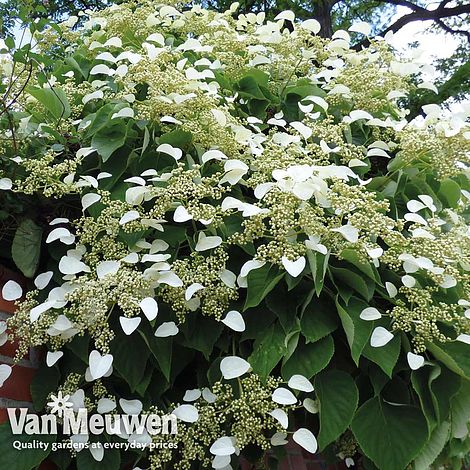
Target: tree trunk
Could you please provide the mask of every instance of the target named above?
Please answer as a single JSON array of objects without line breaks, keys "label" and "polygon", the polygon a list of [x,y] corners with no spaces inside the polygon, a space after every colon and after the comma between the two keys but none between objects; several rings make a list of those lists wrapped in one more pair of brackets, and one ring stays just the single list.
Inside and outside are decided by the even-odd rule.
[{"label": "tree trunk", "polygon": [[331,14],[332,2],[329,0],[316,0],[314,10],[315,14],[314,18],[320,22],[321,28],[319,35],[325,38],[330,38],[333,34],[333,30]]}]

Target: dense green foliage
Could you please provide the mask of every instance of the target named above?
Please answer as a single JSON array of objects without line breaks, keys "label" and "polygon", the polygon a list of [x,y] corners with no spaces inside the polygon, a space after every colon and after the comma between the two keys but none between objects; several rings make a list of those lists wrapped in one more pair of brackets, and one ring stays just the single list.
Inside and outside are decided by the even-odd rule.
[{"label": "dense green foliage", "polygon": [[[0,118],[2,141],[0,184],[4,224],[14,236],[3,239],[13,262],[32,282],[24,300],[16,282],[4,286],[3,298],[18,300],[18,312],[8,322],[12,337],[19,342],[18,359],[33,345],[48,349],[31,389],[36,411],[50,413],[52,395],[67,394],[75,409],[85,408],[91,413],[176,413],[179,434],[86,436],[101,445],[74,453],[62,449],[48,455],[61,468],[238,468],[240,456],[259,463],[269,448],[278,462],[284,457],[283,445],[292,439],[307,450],[366,469],[397,470],[445,465],[460,469],[470,448],[469,425],[470,260],[469,205],[470,132],[465,112],[452,116],[439,106],[428,102],[420,119],[411,120],[403,102],[418,89],[433,92],[435,85],[425,78],[427,63],[400,61],[385,40],[371,40],[368,49],[354,51],[348,31],[338,31],[332,39],[320,38],[317,20],[296,21],[292,10],[266,21],[265,14],[236,14],[236,6],[223,13],[176,4],[128,3],[110,8],[57,24],[37,23],[34,38],[41,46],[16,50],[8,40],[0,62],[5,108]],[[33,469],[48,453],[37,449],[20,453],[12,449],[8,425],[3,425],[0,468]],[[106,442],[172,443],[177,449],[105,449]],[[368,25],[357,23],[350,30],[359,37],[371,35]]]}]

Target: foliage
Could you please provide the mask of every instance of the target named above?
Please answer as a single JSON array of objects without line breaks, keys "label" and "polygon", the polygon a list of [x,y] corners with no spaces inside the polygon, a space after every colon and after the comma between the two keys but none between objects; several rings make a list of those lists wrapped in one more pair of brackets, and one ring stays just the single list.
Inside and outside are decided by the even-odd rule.
[{"label": "foliage", "polygon": [[[265,451],[292,439],[308,450],[367,467],[390,470],[448,464],[458,468],[469,446],[469,385],[470,239],[468,230],[470,133],[465,115],[451,116],[432,102],[422,109],[426,117],[409,121],[401,100],[418,88],[433,89],[421,76],[427,65],[396,59],[385,40],[371,40],[368,49],[352,50],[346,30],[327,40],[317,35],[320,26],[314,19],[296,23],[290,10],[267,22],[263,14],[236,15],[236,6],[221,14],[198,7],[140,2],[119,5],[66,22],[38,25],[33,37],[41,47],[10,50],[2,57],[3,90],[12,96],[1,118],[3,154],[0,184],[4,198],[30,197],[30,206],[22,212],[21,230],[29,237],[11,241],[16,264],[35,282],[8,325],[19,344],[18,358],[32,346],[44,345],[48,351],[32,387],[35,410],[48,411],[51,394],[66,393],[76,408],[129,412],[129,399],[139,411],[177,414],[178,435],[99,435],[100,442],[173,443],[174,448],[111,450],[52,453],[51,458],[63,468],[138,466],[149,468],[219,468],[239,465],[239,456],[260,462]],[[18,286],[11,282],[4,290],[4,298],[20,299]],[[352,28],[358,35],[370,32],[361,23]],[[25,215],[47,207],[47,217]],[[11,462],[13,449],[5,447],[1,454]],[[24,465],[37,465],[37,452]]]}]

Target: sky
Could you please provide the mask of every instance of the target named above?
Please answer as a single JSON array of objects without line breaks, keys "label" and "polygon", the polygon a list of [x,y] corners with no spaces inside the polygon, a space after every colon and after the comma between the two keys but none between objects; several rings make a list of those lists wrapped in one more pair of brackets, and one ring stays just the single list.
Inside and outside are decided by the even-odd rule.
[{"label": "sky", "polygon": [[[459,43],[459,39],[452,35],[444,32],[427,32],[426,30],[431,23],[429,22],[416,21],[416,22],[409,23],[402,28],[395,34],[390,42],[398,50],[406,56],[414,52],[408,45],[416,40],[419,44],[419,48],[422,52],[422,60],[427,63],[431,63],[436,59],[441,59],[449,57],[453,54]],[[470,98],[459,103],[454,103],[450,104],[449,109],[452,113],[462,111],[462,105],[466,105],[470,104]],[[392,23],[402,16],[410,12],[409,8],[399,6],[396,13],[391,21]]]},{"label": "sky", "polygon": [[[399,30],[394,36],[392,41],[392,45],[406,54],[407,48],[409,51],[409,44],[415,41],[420,42],[420,47],[424,52],[423,57],[431,61],[437,58],[441,59],[451,56],[458,45],[459,40],[450,34],[443,33],[426,33],[425,30],[432,22],[416,21],[408,24]],[[410,12],[409,8],[399,6],[391,22],[395,22],[398,18]]]}]

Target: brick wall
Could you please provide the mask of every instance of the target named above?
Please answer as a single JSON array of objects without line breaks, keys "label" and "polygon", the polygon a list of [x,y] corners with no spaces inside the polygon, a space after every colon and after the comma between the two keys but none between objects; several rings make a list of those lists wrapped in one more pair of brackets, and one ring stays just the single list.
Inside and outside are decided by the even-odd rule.
[{"label": "brick wall", "polygon": [[[0,424],[8,419],[6,408],[11,407],[25,407],[32,408],[30,389],[30,384],[34,374],[38,366],[38,352],[34,349],[30,350],[29,354],[18,363],[14,363],[13,359],[16,349],[16,344],[7,341],[0,349],[0,364],[7,364],[12,366],[12,373],[6,380],[0,390]],[[1,266],[0,267],[0,320],[5,320],[15,312],[15,304],[4,300],[1,295],[1,291],[5,283],[9,280],[14,280],[25,288],[25,280],[17,274]]]}]

